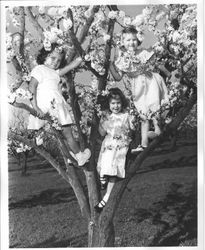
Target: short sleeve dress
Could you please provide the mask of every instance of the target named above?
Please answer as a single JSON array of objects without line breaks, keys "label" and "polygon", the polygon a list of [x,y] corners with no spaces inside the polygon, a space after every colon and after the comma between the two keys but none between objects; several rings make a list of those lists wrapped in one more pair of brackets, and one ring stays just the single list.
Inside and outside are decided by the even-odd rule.
[{"label": "short sleeve dress", "polygon": [[[58,120],[59,124],[63,125],[72,124],[73,122],[70,113],[71,109],[63,97],[60,91],[59,85],[60,79],[58,70],[54,70],[49,68],[44,65],[37,65],[31,72],[31,77],[34,77],[38,82],[37,90],[37,94],[36,98],[38,107],[45,113],[49,113],[50,115],[55,116]],[[34,129],[38,130],[45,124],[45,120],[38,119],[38,118],[31,115],[30,114],[28,124],[28,129]]]},{"label": "short sleeve dress", "polygon": [[106,113],[104,117],[101,119],[100,123],[103,128],[107,133],[102,143],[100,152],[97,165],[97,169],[100,176],[116,176],[120,178],[125,178],[125,165],[126,157],[129,146],[131,139],[129,135],[130,130],[133,129],[132,121],[132,117],[126,112],[116,114],[110,113]]},{"label": "short sleeve dress", "polygon": [[[149,111],[154,112],[159,110],[162,100],[167,101],[168,99],[168,91],[164,81],[162,77],[158,73],[152,72],[152,77],[146,77],[143,71],[146,67],[146,62],[152,57],[153,53],[146,50],[141,50],[137,55],[131,56],[127,53],[119,50],[119,55],[117,60],[115,62],[116,67],[121,71],[127,74],[129,79],[131,84],[131,88],[134,104],[137,110],[141,113],[146,115]],[[129,77],[129,72],[136,72],[140,74],[134,78]],[[139,95],[138,93],[142,93]]]}]

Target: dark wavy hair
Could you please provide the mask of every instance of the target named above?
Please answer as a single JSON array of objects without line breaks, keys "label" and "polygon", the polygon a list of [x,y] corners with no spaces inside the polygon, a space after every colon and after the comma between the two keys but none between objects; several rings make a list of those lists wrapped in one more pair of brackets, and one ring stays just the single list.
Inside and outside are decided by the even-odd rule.
[{"label": "dark wavy hair", "polygon": [[109,105],[111,100],[114,99],[120,99],[120,100],[122,104],[122,110],[126,109],[128,105],[128,102],[125,96],[122,91],[118,88],[111,88],[109,91],[109,93],[107,97],[107,109],[109,109]]},{"label": "dark wavy hair", "polygon": [[106,111],[104,110],[109,110],[109,104],[111,100],[112,99],[116,99],[120,98],[122,105],[122,109],[126,109],[128,107],[128,103],[129,104],[127,99],[119,88],[112,88],[109,90],[109,94],[105,96],[103,95],[98,95],[97,104],[100,104],[101,108],[101,110]]},{"label": "dark wavy hair", "polygon": [[[125,27],[121,32],[122,35],[127,34],[137,34],[138,32],[134,26],[127,26],[129,27]],[[142,42],[137,38],[138,46],[141,45]]]},{"label": "dark wavy hair", "polygon": [[[54,44],[51,44],[51,49],[52,50],[48,51],[44,49],[46,48],[42,47],[37,56],[36,60],[38,64],[44,64],[45,61],[48,55],[52,53],[55,49],[59,47],[60,46],[56,43],[52,43]],[[62,52],[59,52],[62,56],[61,62],[59,68],[61,68],[65,66],[66,64],[66,53],[63,48]]]}]

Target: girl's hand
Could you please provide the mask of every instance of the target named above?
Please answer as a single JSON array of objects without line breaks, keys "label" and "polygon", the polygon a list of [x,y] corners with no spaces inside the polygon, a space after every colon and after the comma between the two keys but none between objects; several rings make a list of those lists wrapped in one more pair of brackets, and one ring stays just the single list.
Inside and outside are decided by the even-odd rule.
[{"label": "girl's hand", "polygon": [[152,77],[152,72],[148,71],[144,73],[145,77],[147,77],[149,79],[153,78]]},{"label": "girl's hand", "polygon": [[37,116],[37,117],[42,118],[46,115],[45,114],[39,107],[36,107],[35,109]]},{"label": "girl's hand", "polygon": [[135,78],[140,75],[138,74],[140,73],[134,72],[130,72],[126,74],[129,75],[127,76],[131,78]]}]

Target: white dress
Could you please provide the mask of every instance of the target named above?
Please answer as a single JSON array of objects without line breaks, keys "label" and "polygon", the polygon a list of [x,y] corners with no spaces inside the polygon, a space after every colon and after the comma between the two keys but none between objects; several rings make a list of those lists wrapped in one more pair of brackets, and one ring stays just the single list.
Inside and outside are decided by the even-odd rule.
[{"label": "white dress", "polygon": [[[137,54],[131,55],[127,52],[123,51],[119,51],[119,56],[115,63],[116,67],[120,70],[127,74],[128,77],[131,84],[131,88],[134,104],[138,112],[142,113],[146,115],[149,111],[154,112],[159,110],[161,103],[162,105],[162,100],[167,101],[168,99],[168,91],[164,81],[162,77],[157,73],[152,72],[152,77],[148,77],[143,74],[147,71],[151,71],[148,68],[148,60],[152,57],[153,53],[146,50],[141,50],[141,52]],[[139,74],[136,77],[132,78],[128,75],[132,72],[135,72]]]},{"label": "white dress", "polygon": [[97,169],[100,176],[108,175],[109,176],[117,176],[121,178],[125,178],[125,165],[126,157],[129,146],[131,139],[129,135],[130,130],[133,129],[132,120],[129,114],[127,112],[123,113],[114,114],[108,113],[101,119],[100,123],[103,128],[107,133],[102,143],[100,152],[97,165]]},{"label": "white dress", "polygon": [[[59,124],[63,125],[72,124],[73,122],[70,115],[70,108],[65,100],[62,95],[59,88],[60,77],[58,71],[49,68],[44,65],[37,65],[31,72],[31,76],[35,78],[38,82],[36,99],[38,107],[45,113],[49,113],[50,115],[55,116],[58,120]],[[28,129],[34,129],[38,130],[47,122],[31,115],[29,115]]]}]

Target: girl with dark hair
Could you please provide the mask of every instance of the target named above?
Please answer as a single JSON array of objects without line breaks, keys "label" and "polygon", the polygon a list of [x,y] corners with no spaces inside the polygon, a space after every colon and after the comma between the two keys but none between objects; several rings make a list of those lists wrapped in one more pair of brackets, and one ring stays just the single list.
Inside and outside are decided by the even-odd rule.
[{"label": "girl with dark hair", "polygon": [[107,202],[114,185],[118,178],[125,178],[125,164],[127,152],[131,141],[130,134],[131,129],[134,129],[132,118],[126,110],[127,102],[125,97],[122,92],[119,88],[111,88],[109,92],[107,99],[109,106],[109,110],[101,118],[99,126],[99,133],[103,136],[105,136],[101,148],[97,165],[97,169],[100,177],[101,189],[107,188],[106,192],[103,198],[94,208],[99,212],[103,209]]},{"label": "girl with dark hair", "polygon": [[[82,58],[78,57],[68,65],[65,65],[65,57],[66,53],[62,47],[58,47],[57,44],[52,44],[50,51],[47,51],[43,48],[41,49],[39,54],[37,57],[37,61],[40,65],[35,66],[31,72],[31,80],[29,84],[29,89],[33,96],[31,103],[36,112],[38,117],[41,118],[47,113],[57,118],[59,124],[62,125],[62,131],[67,143],[70,147],[72,156],[77,160],[79,166],[83,165],[87,162],[90,157],[91,153],[89,149],[85,149],[82,153],[78,144],[75,140],[72,133],[71,126],[70,126],[73,122],[70,113],[70,109],[67,103],[61,94],[59,86],[60,78],[61,77],[81,64]],[[44,126],[46,121],[30,115],[29,120],[28,129],[37,130]]]},{"label": "girl with dark hair", "polygon": [[123,30],[121,36],[122,47],[119,51],[117,59],[111,63],[110,70],[113,77],[116,81],[120,81],[125,73],[128,77],[131,83],[131,87],[134,104],[138,112],[141,119],[141,141],[140,145],[136,148],[132,149],[133,154],[134,152],[143,151],[148,145],[148,138],[153,138],[159,135],[161,132],[160,128],[158,124],[158,120],[159,116],[151,118],[154,126],[154,131],[149,131],[149,113],[158,113],[161,103],[168,100],[168,91],[163,79],[159,74],[146,69],[146,63],[153,55],[155,52],[137,48],[141,43],[138,38],[138,31],[134,27],[130,27]]}]

